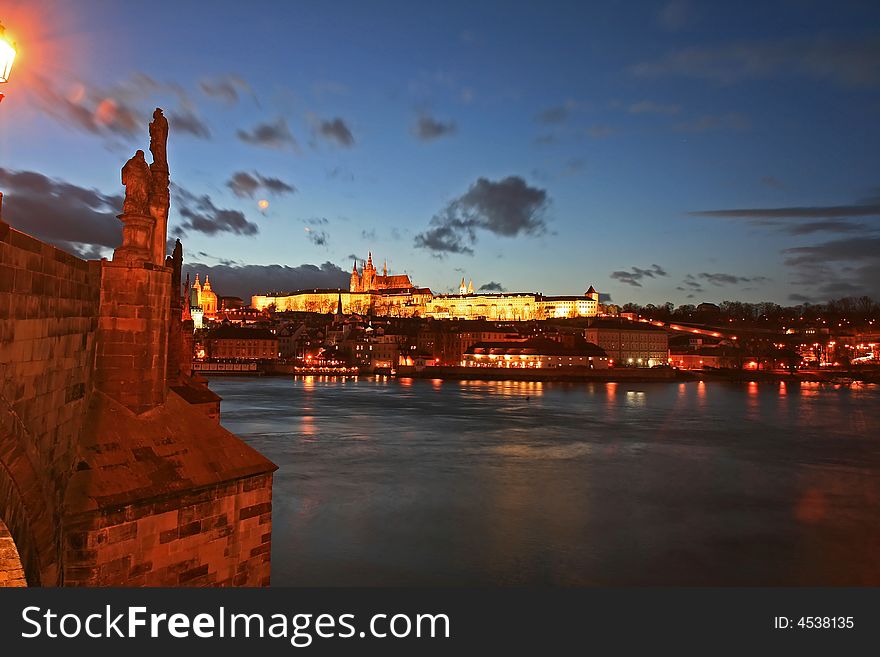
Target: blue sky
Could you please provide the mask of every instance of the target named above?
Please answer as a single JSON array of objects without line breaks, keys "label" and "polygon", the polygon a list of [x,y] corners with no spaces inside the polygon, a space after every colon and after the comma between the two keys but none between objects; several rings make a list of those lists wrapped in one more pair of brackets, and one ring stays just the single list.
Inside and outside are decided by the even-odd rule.
[{"label": "blue sky", "polygon": [[[0,110],[0,162],[5,221],[91,257],[110,253],[119,226],[113,204],[122,192],[118,170],[135,149],[148,147],[147,116],[160,105],[170,117],[169,161],[175,193],[170,224],[184,242],[186,262],[211,271],[220,294],[336,282],[367,252],[436,292],[448,291],[461,277],[513,291],[578,294],[591,284],[617,301],[692,303],[733,299],[789,304],[865,293],[880,297],[880,138],[880,6],[871,2],[700,3],[677,0],[662,2],[178,2],[40,1],[4,2],[0,18],[21,51]],[[77,243],[77,225],[89,228]]]}]

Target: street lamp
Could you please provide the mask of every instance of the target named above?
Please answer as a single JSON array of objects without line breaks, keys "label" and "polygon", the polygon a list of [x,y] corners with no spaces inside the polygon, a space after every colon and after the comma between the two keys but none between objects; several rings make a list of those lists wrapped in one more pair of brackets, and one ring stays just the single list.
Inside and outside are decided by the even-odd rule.
[{"label": "street lamp", "polygon": [[[15,46],[5,36],[5,28],[0,23],[0,84],[8,82],[12,67],[16,54]],[[4,97],[0,92],[0,101]]]}]

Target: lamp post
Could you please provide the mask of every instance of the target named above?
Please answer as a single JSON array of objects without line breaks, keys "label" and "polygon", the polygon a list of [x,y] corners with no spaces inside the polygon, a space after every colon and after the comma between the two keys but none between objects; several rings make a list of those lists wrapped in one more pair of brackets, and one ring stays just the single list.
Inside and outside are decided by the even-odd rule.
[{"label": "lamp post", "polygon": [[[16,54],[15,45],[8,40],[5,36],[5,29],[0,22],[0,84],[4,84],[8,81]],[[0,92],[0,102],[4,96]]]}]

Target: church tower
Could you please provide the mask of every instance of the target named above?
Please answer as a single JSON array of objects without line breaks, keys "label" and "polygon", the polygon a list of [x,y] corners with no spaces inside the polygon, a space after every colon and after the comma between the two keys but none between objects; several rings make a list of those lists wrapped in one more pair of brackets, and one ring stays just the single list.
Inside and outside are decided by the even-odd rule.
[{"label": "church tower", "polygon": [[195,307],[201,307],[201,295],[202,287],[199,278],[199,274],[197,273],[191,292],[191,305]]},{"label": "church tower", "polygon": [[361,292],[361,279],[357,269],[356,259],[353,264],[350,282],[350,292]]},{"label": "church tower", "polygon": [[474,294],[474,290],[472,278],[469,282],[467,290],[467,294]]},{"label": "church tower", "polygon": [[467,288],[465,283],[465,279],[466,278],[462,277],[459,289],[459,294],[463,295],[467,294]]},{"label": "church tower", "polygon": [[367,292],[371,291],[375,289],[375,284],[376,270],[373,264],[371,251],[368,254],[368,261],[364,266],[362,280],[362,291]]}]

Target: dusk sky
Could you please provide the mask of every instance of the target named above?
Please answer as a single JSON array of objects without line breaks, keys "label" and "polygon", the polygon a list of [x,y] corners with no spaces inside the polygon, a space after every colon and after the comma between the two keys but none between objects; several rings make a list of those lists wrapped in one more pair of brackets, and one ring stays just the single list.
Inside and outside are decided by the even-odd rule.
[{"label": "dusk sky", "polygon": [[464,275],[478,288],[580,295],[591,284],[617,302],[773,301],[787,305],[864,294],[880,296],[880,3],[787,1],[744,3],[668,2],[198,2],[187,0],[146,2],[2,0],[0,19],[20,50],[0,108],[0,191],[4,192],[3,219],[15,227],[89,257],[109,256],[121,240],[121,167],[137,148],[149,153],[148,123],[154,107],[163,107],[171,125],[168,151],[173,186],[170,235],[182,238],[186,263],[211,274],[217,293],[244,296],[270,289],[346,285],[353,258],[373,258],[436,292],[449,292]]}]

